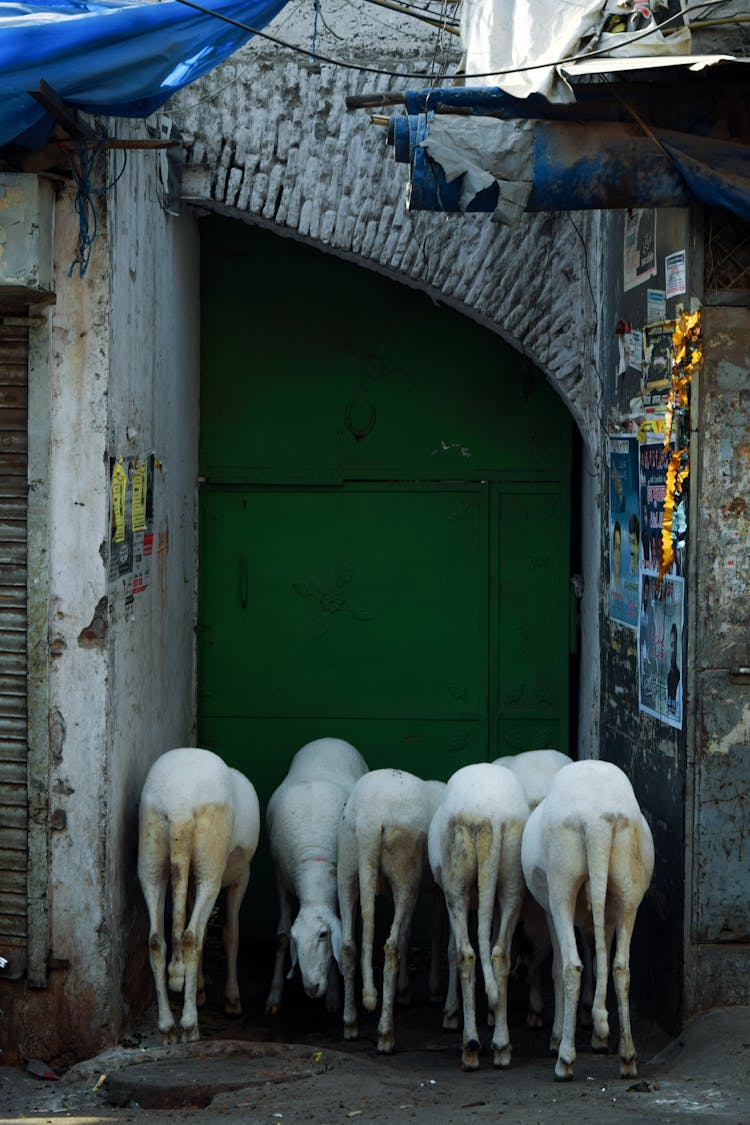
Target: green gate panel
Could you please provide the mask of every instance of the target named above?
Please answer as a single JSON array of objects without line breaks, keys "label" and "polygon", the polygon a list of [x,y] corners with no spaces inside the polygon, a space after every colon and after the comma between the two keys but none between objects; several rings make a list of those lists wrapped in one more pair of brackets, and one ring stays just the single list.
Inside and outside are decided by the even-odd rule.
[{"label": "green gate panel", "polygon": [[494,649],[491,671],[494,724],[494,756],[548,747],[568,752],[569,582],[569,492],[558,486],[527,485],[495,489],[493,531],[498,543],[493,553],[493,602],[492,609]]},{"label": "green gate panel", "polygon": [[215,217],[206,221],[203,240],[202,313],[201,474],[210,481],[333,482],[349,479],[556,479],[567,470],[570,453],[570,423],[559,397],[539,372],[507,343],[454,311],[384,277],[278,236]]},{"label": "green gate panel", "polygon": [[[300,745],[325,735],[346,738],[361,750],[371,768],[398,766],[424,777],[446,779],[462,765],[546,745],[568,751],[571,418],[543,375],[497,336],[413,289],[271,233],[215,216],[202,221],[201,465],[198,636],[198,741],[250,776],[258,791],[262,812]],[[243,915],[246,922],[270,933],[278,916],[264,831]]]},{"label": "green gate panel", "polygon": [[[274,490],[204,489],[202,500],[200,627],[201,714],[267,720],[281,726],[289,720],[324,726],[334,719],[350,727],[343,736],[354,742],[353,726],[368,730],[368,745],[389,765],[409,766],[376,731],[384,721],[406,743],[416,738],[424,721],[451,727],[444,740],[479,751],[486,740],[487,696],[487,491],[479,485],[440,488],[350,485],[340,489]],[[288,740],[288,757],[299,747]]]}]

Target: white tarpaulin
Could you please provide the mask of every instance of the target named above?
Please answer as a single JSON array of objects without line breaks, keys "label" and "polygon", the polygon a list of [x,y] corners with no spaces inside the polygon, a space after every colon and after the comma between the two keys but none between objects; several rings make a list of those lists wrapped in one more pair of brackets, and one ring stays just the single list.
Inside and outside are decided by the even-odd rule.
[{"label": "white tarpaulin", "polygon": [[[605,0],[463,0],[462,36],[465,53],[466,85],[498,86],[513,96],[524,98],[536,92],[555,102],[571,102],[575,100],[570,86],[554,64],[587,48],[581,42],[600,33],[606,14],[617,10]],[[666,36],[655,25],[651,33],[635,32],[603,33],[592,46],[598,51],[605,49],[618,56],[688,54],[691,47],[691,34],[686,26]]]}]

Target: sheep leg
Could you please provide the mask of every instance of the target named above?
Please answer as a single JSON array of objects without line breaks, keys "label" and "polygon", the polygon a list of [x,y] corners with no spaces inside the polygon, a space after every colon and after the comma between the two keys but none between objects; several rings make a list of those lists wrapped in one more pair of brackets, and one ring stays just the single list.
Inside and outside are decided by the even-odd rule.
[{"label": "sheep leg", "polygon": [[478,1069],[480,1044],[477,1027],[475,994],[476,980],[476,956],[470,941],[468,930],[468,911],[465,899],[447,893],[446,900],[455,946],[458,974],[461,985],[464,1019],[461,1062],[462,1070],[469,1071]]},{"label": "sheep leg", "polygon": [[344,1005],[343,1018],[345,1039],[356,1039],[358,1035],[358,1020],[355,996],[356,943],[354,934],[356,913],[359,899],[359,891],[356,861],[356,842],[351,838],[345,846],[340,847],[337,877],[340,914],[342,927],[342,973],[344,981]]},{"label": "sheep leg", "polygon": [[227,975],[225,989],[225,1013],[229,1015],[241,1015],[241,1004],[237,973],[237,962],[239,943],[239,910],[249,882],[250,869],[247,865],[236,883],[227,886],[226,909],[226,919],[223,931],[223,941],[227,959]]},{"label": "sheep leg", "polygon": [[559,1081],[570,1080],[573,1076],[573,1068],[576,1057],[575,1030],[582,966],[578,951],[573,924],[573,912],[578,888],[568,888],[567,893],[563,890],[551,902],[557,948],[555,952],[559,951],[559,966],[558,971],[561,975],[563,998],[562,1027],[554,1078]]},{"label": "sheep leg", "polygon": [[629,1000],[630,978],[629,959],[630,947],[636,914],[634,910],[623,912],[617,926],[616,952],[613,967],[614,984],[617,997],[620,1028],[619,1050],[620,1068],[620,1076],[626,1078],[637,1077],[637,1057],[631,1029]]},{"label": "sheep leg", "polygon": [[396,997],[398,1004],[406,1006],[411,1004],[411,995],[408,965],[408,955],[411,943],[411,923],[404,928],[401,938],[401,945],[398,958],[398,979],[396,993]]},{"label": "sheep leg", "polygon": [[443,1012],[442,1029],[448,1031],[454,1031],[459,1029],[459,1008],[457,959],[455,943],[451,926],[449,927],[448,950],[447,954],[448,960],[448,983]]},{"label": "sheep leg", "polygon": [[381,1015],[378,1027],[378,1052],[388,1054],[393,1053],[395,1045],[393,1019],[396,985],[399,972],[401,951],[411,931],[411,923],[418,895],[421,869],[411,873],[417,877],[407,881],[403,879],[403,868],[401,872],[401,880],[396,879],[391,883],[394,903],[394,916],[390,932],[384,948],[384,967]]},{"label": "sheep leg", "polygon": [[588,934],[581,930],[579,934],[579,948],[583,964],[580,1020],[583,1027],[591,1027],[593,1022],[592,1013],[594,998],[594,983],[595,977],[591,946]]},{"label": "sheep leg", "polygon": [[564,1006],[564,994],[562,980],[561,953],[554,927],[554,923],[551,914],[547,914],[548,926],[553,953],[552,972],[554,995],[554,1009],[553,1024],[550,1042],[550,1052],[556,1054],[559,1048],[562,1034],[562,1022]]},{"label": "sheep leg", "polygon": [[149,959],[155,985],[158,1009],[158,1026],[164,1042],[169,1043],[176,1041],[175,1021],[170,1007],[166,982],[166,942],[164,936],[164,918],[167,881],[167,866],[168,838],[165,832],[152,817],[144,828],[149,837],[147,845],[143,839],[139,847],[138,872],[147,908],[149,920]]},{"label": "sheep leg", "polygon": [[491,958],[497,989],[493,1038],[494,1066],[503,1069],[509,1067],[511,1062],[511,1053],[507,1014],[507,997],[510,962],[511,942],[519,919],[522,901],[522,888],[518,887],[515,892],[509,891],[504,894],[501,906],[500,927],[496,943],[492,951]]},{"label": "sheep leg", "polygon": [[284,970],[289,944],[289,937],[292,921],[292,897],[281,876],[277,874],[277,888],[280,911],[280,917],[277,929],[276,952],[273,976],[265,1007],[266,1014],[273,1016],[278,1014],[281,1009],[284,978]]},{"label": "sheep leg", "polygon": [[362,927],[361,969],[362,973],[362,1000],[364,1008],[371,1013],[377,1006],[377,990],[375,986],[373,974],[373,953],[377,875],[379,867],[379,859],[376,852],[375,856],[367,854],[366,841],[359,840],[360,853],[359,864],[359,886]]},{"label": "sheep leg", "polygon": [[194,814],[193,850],[193,868],[196,887],[195,900],[188,927],[182,935],[182,950],[184,970],[184,989],[183,1010],[180,1024],[182,1041],[194,1041],[199,1039],[197,1004],[198,973],[201,962],[206,929],[210,915],[220,891],[231,838],[230,814],[226,806],[209,805]]}]

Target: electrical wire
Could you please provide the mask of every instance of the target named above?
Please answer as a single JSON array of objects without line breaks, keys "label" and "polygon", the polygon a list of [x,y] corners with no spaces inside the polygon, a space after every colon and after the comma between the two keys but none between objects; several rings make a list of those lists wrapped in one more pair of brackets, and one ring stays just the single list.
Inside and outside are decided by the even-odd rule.
[{"label": "electrical wire", "polygon": [[[476,79],[495,77],[499,75],[518,74],[536,70],[558,67],[571,63],[609,55],[612,47],[580,53],[559,59],[471,74],[462,74],[462,81],[469,82]],[[309,57],[309,49],[290,43],[235,19],[207,8],[191,0],[177,0],[180,4],[222,21],[293,52]],[[428,82],[434,81],[434,75],[421,72],[399,72],[317,54],[315,61],[320,64],[327,64],[396,79],[416,79]],[[627,44],[630,45],[683,18],[691,10],[713,8],[726,4],[731,0],[700,0],[702,2],[690,5],[668,17],[655,27],[649,27],[627,39]]]}]

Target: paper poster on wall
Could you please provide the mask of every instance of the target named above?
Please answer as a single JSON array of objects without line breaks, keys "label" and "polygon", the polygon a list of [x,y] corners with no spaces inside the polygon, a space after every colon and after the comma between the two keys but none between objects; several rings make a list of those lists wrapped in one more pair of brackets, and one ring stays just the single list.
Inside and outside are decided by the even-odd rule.
[{"label": "paper poster on wall", "polygon": [[137,596],[148,590],[154,535],[154,515],[153,492],[155,458],[153,452],[129,458],[121,457],[110,459],[112,505],[109,579],[111,588],[121,584],[125,594],[125,610],[132,608]]},{"label": "paper poster on wall", "polygon": [[660,548],[666,490],[667,465],[674,448],[666,448],[660,439],[639,445],[639,479],[641,509],[640,594],[640,613],[638,637],[639,709],[672,726],[682,728],[682,660],[685,592],[684,562],[685,540],[676,548],[670,572],[659,581]]},{"label": "paper poster on wall", "polygon": [[667,299],[686,293],[687,289],[686,270],[686,251],[682,250],[665,257],[666,295]]},{"label": "paper poster on wall", "polygon": [[610,618],[635,629],[638,623],[639,587],[638,583],[640,538],[638,457],[638,443],[634,436],[611,436],[609,446],[610,466],[609,543],[610,565],[609,606]]},{"label": "paper poster on wall", "polygon": [[640,710],[675,728],[681,728],[683,715],[683,678],[682,661],[684,614],[684,577],[666,576],[660,583],[655,575],[641,574],[641,607],[638,637],[639,699]]},{"label": "paper poster on wall", "polygon": [[656,245],[656,211],[652,209],[628,211],[625,218],[624,245],[624,290],[628,291],[657,273],[655,249]]}]

